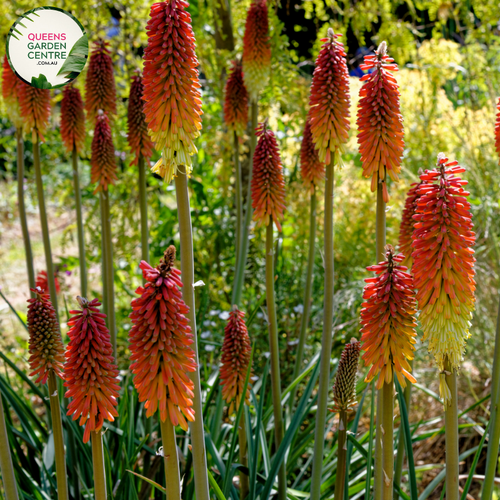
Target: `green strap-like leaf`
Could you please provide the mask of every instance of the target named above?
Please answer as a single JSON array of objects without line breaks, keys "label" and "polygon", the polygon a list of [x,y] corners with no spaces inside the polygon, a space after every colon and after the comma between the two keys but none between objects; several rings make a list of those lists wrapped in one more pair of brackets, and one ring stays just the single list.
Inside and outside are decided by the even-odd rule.
[{"label": "green strap-like leaf", "polygon": [[74,74],[79,75],[84,68],[88,57],[88,39],[87,35],[83,35],[74,45],[71,50],[58,73],[58,75],[63,75],[70,80]]}]

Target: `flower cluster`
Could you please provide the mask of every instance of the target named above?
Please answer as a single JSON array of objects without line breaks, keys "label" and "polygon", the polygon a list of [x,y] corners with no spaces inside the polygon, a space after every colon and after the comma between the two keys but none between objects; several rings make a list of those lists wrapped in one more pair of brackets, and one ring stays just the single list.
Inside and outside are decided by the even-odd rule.
[{"label": "flower cluster", "polygon": [[246,127],[248,119],[248,93],[243,78],[242,66],[241,61],[235,59],[232,63],[231,70],[226,82],[225,90],[224,111],[224,120],[229,130],[235,131],[238,136],[242,136]]},{"label": "flower cluster", "polygon": [[51,112],[51,104],[50,91],[47,89],[38,89],[21,81],[18,85],[18,96],[21,116],[24,122],[24,127],[26,131],[30,131],[39,140],[44,140],[43,136],[48,126]]},{"label": "flower cluster", "polygon": [[61,125],[60,127],[62,140],[68,152],[72,152],[74,148],[77,153],[81,152],[85,141],[85,117],[83,101],[79,90],[72,84],[65,86],[63,90],[63,98],[61,102]]},{"label": "flower cluster", "polygon": [[274,133],[266,127],[268,123],[264,122],[259,124],[255,132],[258,139],[253,158],[253,174],[251,184],[251,190],[252,206],[254,210],[253,219],[257,222],[256,227],[267,226],[270,222],[270,218],[274,221],[279,230],[281,230],[281,226],[280,222],[283,218],[283,214],[285,207],[285,186],[279,149]]},{"label": "flower cluster", "polygon": [[129,336],[132,363],[130,368],[134,375],[134,384],[139,394],[139,401],[145,401],[146,416],[151,417],[159,408],[160,418],[164,422],[168,417],[174,426],[179,425],[185,430],[189,429],[186,420],[193,422],[195,417],[192,403],[194,385],[188,376],[188,372],[194,372],[197,368],[194,351],[191,346],[194,342],[187,316],[189,309],[183,300],[180,289],[183,285],[181,279],[181,272],[173,266],[175,261],[175,247],[171,246],[165,252],[164,256],[157,267],[153,268],[143,260],[140,264],[146,283],[135,291],[141,296],[132,301],[132,312],[130,316],[133,324]]},{"label": "flower cluster", "polygon": [[[46,290],[45,291],[49,290],[48,279],[47,271],[43,270],[41,270],[38,274],[36,278],[36,287],[38,287],[42,290]],[[54,273],[54,279],[56,291],[56,294],[59,294],[61,290],[60,283],[57,274],[56,270]]]},{"label": "flower cluster", "polygon": [[379,390],[385,383],[391,383],[395,374],[402,387],[406,386],[405,378],[414,383],[415,379],[411,374],[411,368],[408,361],[414,358],[416,332],[415,327],[416,299],[413,278],[401,264],[404,258],[403,254],[396,254],[392,246],[386,245],[386,260],[367,269],[376,273],[376,277],[365,279],[366,285],[364,289],[361,315],[362,349],[364,353],[362,357],[366,366],[372,365],[366,377],[366,382],[370,382],[379,374],[376,386]]},{"label": "flower cluster", "polygon": [[371,72],[362,77],[363,85],[360,91],[357,122],[358,128],[358,140],[363,168],[363,175],[367,178],[372,177],[371,190],[376,191],[378,182],[383,182],[383,195],[385,203],[390,201],[385,180],[386,172],[395,183],[399,181],[398,175],[401,169],[401,163],[404,147],[404,131],[399,99],[400,95],[398,84],[392,73],[398,70],[394,60],[387,55],[387,42],[382,42],[374,55],[365,56],[364,61],[360,68]]},{"label": "flower cluster", "polygon": [[89,302],[85,298],[77,297],[81,309],[70,311],[71,317],[67,324],[71,327],[68,333],[70,340],[66,351],[65,380],[64,386],[68,388],[65,397],[72,399],[68,406],[67,416],[73,415],[73,420],[80,418],[80,426],[85,426],[83,441],[88,443],[90,436],[90,432],[99,432],[103,426],[104,420],[113,421],[118,415],[116,408],[119,388],[117,376],[119,372],[115,363],[109,332],[105,325],[106,314],[99,312],[100,303],[96,298]]},{"label": "flower cluster", "polygon": [[166,0],[152,5],[147,26],[148,44],[144,54],[144,94],[145,105],[144,110],[151,137],[158,150],[162,152],[162,156],[152,170],[162,176],[169,183],[176,174],[178,166],[185,165],[188,176],[192,170],[191,156],[197,152],[194,142],[200,134],[201,126],[202,105],[198,72],[198,62],[195,51],[195,39],[191,24],[191,16],[186,10],[189,4],[184,0]]},{"label": "flower cluster", "polygon": [[337,413],[341,411],[351,412],[356,404],[356,394],[355,387],[359,358],[361,347],[361,343],[353,337],[350,342],[345,346],[340,359],[336,375],[335,383],[333,389],[333,396],[334,406],[331,411]]},{"label": "flower cluster", "polygon": [[18,94],[20,85],[24,84],[14,73],[9,63],[7,56],[5,55],[3,60],[2,81],[2,95],[9,119],[18,130],[23,130],[23,120],[20,112],[19,99]]},{"label": "flower cluster", "polygon": [[401,264],[405,266],[411,271],[413,263],[412,253],[413,249],[412,247],[413,243],[413,234],[415,222],[413,217],[416,212],[416,203],[419,197],[419,189],[422,182],[418,183],[413,183],[407,193],[404,207],[402,215],[399,233],[399,239],[398,244],[399,250],[405,257]]},{"label": "flower cluster", "polygon": [[301,144],[300,159],[301,171],[301,175],[305,186],[313,192],[316,185],[325,179],[325,164],[319,160],[318,152],[315,148],[312,135],[309,117],[306,121],[303,133],[303,138]]},{"label": "flower cluster", "polygon": [[91,147],[91,183],[98,183],[94,193],[102,190],[107,191],[109,184],[114,184],[117,179],[116,171],[117,169],[115,156],[115,152],[109,120],[108,116],[101,111],[98,116]]}]

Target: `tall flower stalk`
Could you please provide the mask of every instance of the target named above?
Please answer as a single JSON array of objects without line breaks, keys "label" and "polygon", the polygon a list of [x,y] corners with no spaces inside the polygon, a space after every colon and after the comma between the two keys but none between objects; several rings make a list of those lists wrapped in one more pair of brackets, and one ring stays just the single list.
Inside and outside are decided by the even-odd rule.
[{"label": "tall flower stalk", "polygon": [[428,349],[433,354],[440,373],[440,394],[444,401],[446,448],[446,495],[449,500],[459,499],[458,408],[456,385],[456,375],[462,360],[469,331],[475,299],[474,264],[474,250],[475,238],[467,192],[462,187],[468,183],[458,176],[466,170],[455,161],[450,161],[440,152],[437,162],[437,168],[423,173],[420,177],[424,183],[420,186],[413,237],[413,271],[420,313],[419,318],[424,334],[423,340],[429,340]]},{"label": "tall flower stalk", "polygon": [[[188,185],[188,178],[192,170],[192,157],[197,151],[194,141],[200,136],[201,122],[201,96],[194,36],[190,15],[186,10],[188,3],[183,0],[168,0],[153,4],[147,26],[148,42],[144,55],[144,110],[151,138],[162,155],[152,170],[164,178],[168,185],[175,175],[175,183],[179,222],[181,269],[185,284],[182,294],[188,309],[187,315],[193,336],[194,361],[198,366],[198,357],[194,286],[195,282],[191,215]],[[191,424],[192,450],[196,495],[198,500],[209,500],[209,492],[204,434],[200,378],[199,367],[189,375],[194,387],[193,409],[197,419]]]},{"label": "tall flower stalk", "polygon": [[326,163],[325,184],[324,243],[324,311],[317,412],[316,416],[315,437],[311,489],[311,500],[319,500],[322,480],[322,469],[328,393],[330,381],[330,365],[333,331],[334,295],[334,219],[333,215],[334,203],[334,165],[342,166],[341,154],[348,138],[349,124],[349,79],[343,44],[338,41],[339,36],[329,27],[326,38],[322,39],[323,44],[317,59],[312,81],[310,97],[310,120],[312,137],[320,161]]}]

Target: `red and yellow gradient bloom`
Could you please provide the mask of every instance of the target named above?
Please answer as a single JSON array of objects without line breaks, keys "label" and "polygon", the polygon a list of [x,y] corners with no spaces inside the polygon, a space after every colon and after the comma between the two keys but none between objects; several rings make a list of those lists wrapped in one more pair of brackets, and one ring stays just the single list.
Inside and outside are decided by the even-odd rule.
[{"label": "red and yellow gradient bloom", "polygon": [[242,57],[243,65],[243,74],[246,87],[252,100],[257,100],[259,92],[265,87],[269,78],[271,65],[271,52],[269,32],[268,11],[267,0],[253,0],[247,14],[243,43],[243,53]]},{"label": "red and yellow gradient bloom", "polygon": [[[42,290],[47,290],[49,289],[47,271],[43,270],[38,273],[38,274],[36,278],[36,287],[38,287]],[[57,274],[59,273],[55,272],[54,273],[54,279],[55,283],[56,293],[59,294],[61,290],[60,283]]]},{"label": "red and yellow gradient bloom", "polygon": [[32,133],[34,140],[44,140],[44,134],[48,126],[51,112],[51,102],[50,91],[47,89],[38,89],[21,81],[18,85],[18,96],[21,116],[24,122],[24,130]]},{"label": "red and yellow gradient bloom", "polygon": [[[246,377],[250,361],[251,353],[251,346],[247,328],[244,319],[245,313],[239,310],[236,305],[231,312],[226,326],[222,350],[220,373],[220,384],[222,387],[222,396],[229,405],[229,415],[239,408],[243,394]],[[251,381],[249,381],[246,393],[244,397],[246,404],[249,404]]]},{"label": "red and yellow gradient bloom", "polygon": [[148,164],[153,152],[153,144],[148,134],[148,130],[145,117],[143,96],[144,86],[140,72],[137,72],[132,79],[129,97],[127,119],[128,117],[128,132],[127,136],[129,145],[134,158],[130,165],[137,165],[141,154]]},{"label": "red and yellow gradient bloom", "polygon": [[107,191],[109,184],[114,185],[117,179],[116,173],[117,169],[115,155],[115,151],[113,142],[111,129],[108,116],[101,112],[97,117],[97,121],[92,142],[91,151],[91,183],[98,183],[94,193],[102,190]]},{"label": "red and yellow gradient bloom", "polygon": [[495,143],[496,151],[499,156],[499,165],[500,163],[500,97],[497,104],[497,113],[495,127]]},{"label": "red and yellow gradient bloom", "polygon": [[253,219],[257,223],[255,227],[266,226],[273,220],[281,232],[281,226],[280,222],[283,218],[283,214],[285,207],[285,185],[282,166],[279,149],[274,133],[267,128],[267,122],[263,122],[258,125],[255,132],[258,139],[253,158],[253,174],[251,184],[251,190],[252,206],[254,210]]},{"label": "red and yellow gradient bloom", "polygon": [[23,119],[21,115],[19,101],[19,88],[20,84],[24,84],[14,73],[9,63],[6,54],[3,59],[2,74],[2,94],[8,117],[18,131],[23,129]]},{"label": "red and yellow gradient bloom", "polygon": [[146,119],[151,137],[157,149],[162,152],[162,157],[151,170],[160,175],[169,183],[176,174],[179,165],[184,165],[188,176],[192,170],[192,161],[191,156],[198,152],[194,142],[199,137],[201,128],[202,103],[198,73],[198,62],[195,51],[195,39],[191,24],[191,16],[186,10],[189,4],[183,0],[166,0],[152,5],[147,26],[148,44],[144,54],[144,94]]},{"label": "red and yellow gradient bloom", "polygon": [[308,116],[306,121],[303,133],[303,138],[301,143],[300,160],[301,175],[305,186],[312,192],[318,184],[325,180],[325,164],[319,160],[318,152],[315,148],[312,136],[310,121]]},{"label": "red and yellow gradient bloom", "polygon": [[246,128],[248,120],[248,93],[243,78],[242,65],[240,60],[234,60],[232,64],[231,70],[226,82],[225,90],[224,111],[224,118],[226,125],[230,131],[234,131],[238,136],[242,136]]},{"label": "red and yellow gradient bloom", "polygon": [[37,376],[36,383],[45,384],[52,369],[59,378],[64,379],[64,347],[61,338],[56,312],[50,300],[49,294],[44,292],[45,289],[38,287],[30,290],[35,294],[35,297],[28,299],[28,306],[27,323],[29,335],[29,349],[30,355],[29,362],[31,370],[30,376]]},{"label": "red and yellow gradient bloom", "polygon": [[187,374],[196,370],[195,352],[191,346],[194,341],[187,315],[189,308],[183,301],[180,289],[183,285],[181,279],[181,272],[173,266],[175,261],[175,247],[170,246],[166,251],[158,266],[153,268],[143,260],[140,265],[146,284],[135,291],[141,296],[132,301],[132,312],[130,316],[133,324],[129,336],[132,363],[130,368],[134,375],[134,383],[139,395],[139,401],[145,401],[146,416],[151,417],[158,409],[163,422],[168,418],[174,426],[180,425],[184,430],[188,429],[188,421],[194,421],[195,417],[193,407],[194,385]]},{"label": "red and yellow gradient bloom", "polygon": [[414,358],[416,331],[416,322],[415,318],[416,308],[415,290],[413,278],[401,264],[404,258],[403,254],[396,254],[392,246],[386,245],[386,260],[367,269],[376,273],[376,277],[365,279],[366,285],[364,290],[361,317],[362,349],[365,353],[361,356],[367,366],[371,366],[365,380],[369,382],[378,376],[376,386],[378,390],[386,383],[392,383],[395,374],[402,387],[406,387],[406,379],[415,384],[416,380],[411,373],[411,367],[408,361]]},{"label": "red and yellow gradient bloom", "polygon": [[81,309],[70,310],[71,318],[67,323],[71,327],[68,333],[70,340],[66,350],[65,379],[65,385],[68,389],[64,397],[71,398],[67,413],[74,420],[80,418],[79,425],[85,427],[83,442],[88,442],[90,438],[90,432],[97,432],[101,430],[105,419],[112,422],[118,415],[116,408],[119,388],[117,367],[115,363],[109,332],[105,325],[106,315],[99,311],[100,303],[96,298],[89,302],[81,297],[77,297]]},{"label": "red and yellow gradient bloom", "polygon": [[390,201],[385,180],[387,174],[394,181],[398,183],[404,147],[404,131],[399,99],[400,95],[398,84],[392,73],[398,70],[397,64],[387,54],[387,42],[382,42],[374,55],[365,56],[364,61],[360,68],[364,70],[371,70],[372,72],[362,77],[363,85],[360,91],[357,122],[358,128],[358,140],[363,168],[363,175],[367,178],[371,177],[371,191],[376,191],[378,182],[383,180],[383,196],[386,203]]},{"label": "red and yellow gradient bloom", "polygon": [[[420,177],[424,183],[420,186],[415,219],[416,223],[413,235],[413,271],[420,313],[419,318],[424,334],[423,340],[429,340],[428,350],[433,354],[441,372],[445,371],[445,364],[447,359],[452,370],[457,370],[461,363],[470,326],[475,300],[474,264],[475,260],[473,247],[475,243],[470,205],[467,199],[468,193],[462,187],[468,183],[458,175],[466,170],[455,161],[451,161],[441,152],[438,156],[437,168],[423,173]],[[446,405],[450,395],[442,374],[440,388]]]},{"label": "red and yellow gradient bloom", "polygon": [[327,38],[322,39],[323,45],[316,61],[316,65],[313,75],[310,96],[310,116],[311,130],[315,147],[318,151],[320,161],[327,164],[334,160],[335,164],[341,166],[341,155],[344,151],[344,145],[347,141],[350,127],[349,116],[350,97],[349,92],[349,78],[345,52],[343,44],[337,40],[342,35],[336,34],[329,27]]},{"label": "red and yellow gradient bloom", "polygon": [[82,151],[85,140],[85,117],[83,101],[79,90],[71,84],[65,86],[63,90],[63,98],[61,102],[61,123],[60,130],[63,143],[67,151],[72,152],[74,148],[78,154]]}]

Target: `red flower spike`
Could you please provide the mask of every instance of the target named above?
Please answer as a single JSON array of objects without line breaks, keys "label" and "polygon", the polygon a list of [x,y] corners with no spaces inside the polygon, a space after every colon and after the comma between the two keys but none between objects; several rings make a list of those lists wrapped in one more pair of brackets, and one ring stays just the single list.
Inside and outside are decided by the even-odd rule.
[{"label": "red flower spike", "polygon": [[16,129],[23,130],[23,120],[20,112],[19,97],[18,98],[20,84],[24,84],[14,73],[9,63],[6,55],[5,54],[2,69],[2,95],[6,108],[8,117],[16,128]]},{"label": "red flower spike", "polygon": [[258,125],[255,132],[258,139],[253,158],[253,173],[251,187],[252,206],[254,210],[253,220],[257,222],[256,227],[267,226],[270,222],[270,217],[274,222],[281,232],[281,226],[280,222],[283,218],[283,214],[285,207],[285,186],[279,149],[274,133],[267,128],[267,122],[263,122]]},{"label": "red flower spike", "polygon": [[60,128],[62,140],[67,151],[71,153],[75,147],[77,153],[82,151],[85,140],[85,117],[83,101],[79,90],[71,84],[65,86],[63,90],[63,98],[61,102],[61,123]]},{"label": "red flower spike", "polygon": [[[244,318],[245,313],[239,310],[234,306],[225,329],[225,333],[222,350],[220,373],[220,384],[222,387],[222,396],[229,405],[229,415],[239,408],[243,392],[251,354],[251,347],[247,329]],[[250,404],[249,399],[250,395],[251,381],[249,382],[245,396],[245,403]]]},{"label": "red flower spike", "polygon": [[118,371],[113,355],[109,332],[105,325],[106,315],[100,312],[98,308],[101,304],[96,298],[89,302],[81,297],[77,297],[81,309],[70,311],[71,317],[67,324],[71,327],[68,333],[70,340],[66,351],[65,380],[64,386],[68,388],[65,397],[72,399],[68,406],[67,416],[72,415],[73,420],[80,418],[79,425],[85,427],[83,442],[89,442],[90,432],[99,432],[103,426],[104,420],[113,421],[118,415],[116,408],[119,388]]},{"label": "red flower spike", "polygon": [[231,70],[226,82],[225,90],[224,113],[224,119],[227,126],[230,131],[235,131],[240,138],[245,130],[248,119],[248,93],[243,78],[242,66],[241,61],[236,60],[232,62]]},{"label": "red flower spike", "polygon": [[500,98],[499,98],[497,106],[497,113],[495,127],[495,143],[496,151],[499,156],[499,165],[500,163]]},{"label": "red flower spike", "polygon": [[318,151],[320,161],[329,165],[333,152],[335,163],[342,167],[340,153],[344,152],[344,145],[348,139],[348,132],[350,128],[349,117],[350,96],[349,91],[349,76],[346,61],[346,55],[343,44],[336,39],[342,35],[336,34],[329,28],[327,38],[321,39],[324,43],[316,60],[316,65],[313,75],[310,96],[310,114],[311,130],[315,147]]},{"label": "red flower spike", "polygon": [[[47,290],[49,289],[47,272],[45,270],[41,270],[38,274],[36,278],[36,287],[40,288],[42,290]],[[60,292],[61,288],[60,283],[57,276],[57,272],[54,272],[54,277],[56,292],[57,296]]]},{"label": "red flower spike", "polygon": [[372,365],[364,381],[369,382],[378,375],[376,386],[379,390],[385,383],[391,383],[395,375],[402,387],[406,386],[406,379],[415,384],[416,380],[411,374],[411,368],[408,361],[414,358],[416,332],[415,327],[416,299],[413,278],[401,264],[404,259],[404,254],[396,254],[392,246],[386,245],[386,261],[382,262],[367,269],[376,273],[376,277],[365,279],[366,285],[364,289],[361,316],[362,349],[365,353],[361,356],[367,366]]},{"label": "red flower spike", "polygon": [[28,304],[27,324],[29,333],[29,349],[30,355],[29,362],[32,372],[29,376],[37,376],[36,383],[45,384],[52,369],[59,378],[64,379],[64,347],[61,338],[56,312],[50,300],[49,294],[44,292],[45,289],[38,287],[31,290],[36,296],[27,300]]},{"label": "red flower spike", "polygon": [[89,120],[94,124],[98,118],[99,114],[99,109],[103,111],[112,119],[117,112],[116,105],[116,92],[113,68],[113,64],[107,42],[99,40],[94,43],[94,47],[91,53],[85,84],[85,107]]},{"label": "red flower spike", "polygon": [[117,179],[116,171],[117,169],[115,157],[115,152],[109,120],[106,114],[101,112],[98,116],[91,147],[91,183],[99,183],[93,193],[100,191],[101,189],[108,190],[109,183],[113,185]]},{"label": "red flower spike", "polygon": [[325,165],[319,159],[318,152],[315,148],[312,136],[310,121],[308,116],[305,124],[301,146],[300,158],[301,162],[301,173],[304,184],[311,192],[314,191],[315,186],[325,179]]},{"label": "red flower spike", "polygon": [[[398,182],[404,147],[404,131],[399,99],[400,95],[398,84],[392,73],[398,70],[397,64],[387,54],[387,42],[382,42],[374,55],[365,56],[364,63],[359,68],[373,71],[360,79],[364,82],[360,92],[360,100],[358,106],[358,137],[364,178],[372,177],[371,188],[373,192],[377,190],[377,184],[380,180],[385,183],[386,172],[393,181]],[[386,185],[384,183],[384,201],[388,203],[389,199]]]},{"label": "red flower spike", "polygon": [[44,141],[43,136],[48,126],[51,112],[51,102],[50,91],[47,89],[38,89],[21,81],[18,87],[18,96],[21,116],[24,122],[26,131],[31,131],[39,140]]},{"label": "red flower spike", "polygon": [[246,87],[252,100],[256,100],[260,91],[265,87],[269,78],[271,63],[271,53],[268,16],[268,8],[266,0],[253,0],[247,14],[245,29],[243,40],[243,55],[242,55],[244,79]]},{"label": "red flower spike", "polygon": [[183,285],[181,279],[181,271],[173,267],[175,260],[175,246],[169,246],[158,266],[153,268],[143,260],[140,264],[146,284],[135,291],[141,296],[133,300],[131,305],[133,310],[130,316],[133,324],[129,336],[132,365],[129,367],[134,374],[134,384],[139,394],[139,401],[145,401],[146,416],[151,417],[159,408],[160,418],[164,422],[168,417],[174,426],[180,425],[184,430],[188,429],[188,421],[194,421],[195,416],[193,408],[194,385],[188,376],[188,372],[194,372],[197,367],[194,350],[191,346],[194,342],[187,316],[189,309],[183,300],[180,289]]},{"label": "red flower spike", "polygon": [[128,103],[128,142],[134,158],[130,165],[137,165],[139,157],[141,154],[148,163],[153,153],[153,144],[149,136],[144,111],[144,104],[143,97],[144,85],[139,71],[133,76],[130,91]]},{"label": "red flower spike", "polygon": [[144,110],[151,137],[158,151],[162,151],[162,157],[152,169],[170,183],[177,171],[178,166],[184,165],[188,176],[192,170],[191,156],[198,152],[194,142],[200,135],[201,126],[202,105],[198,69],[198,62],[195,51],[195,39],[191,24],[191,16],[186,10],[189,4],[183,0],[166,0],[152,5],[147,26],[148,44],[144,54],[144,95],[145,105]]}]

